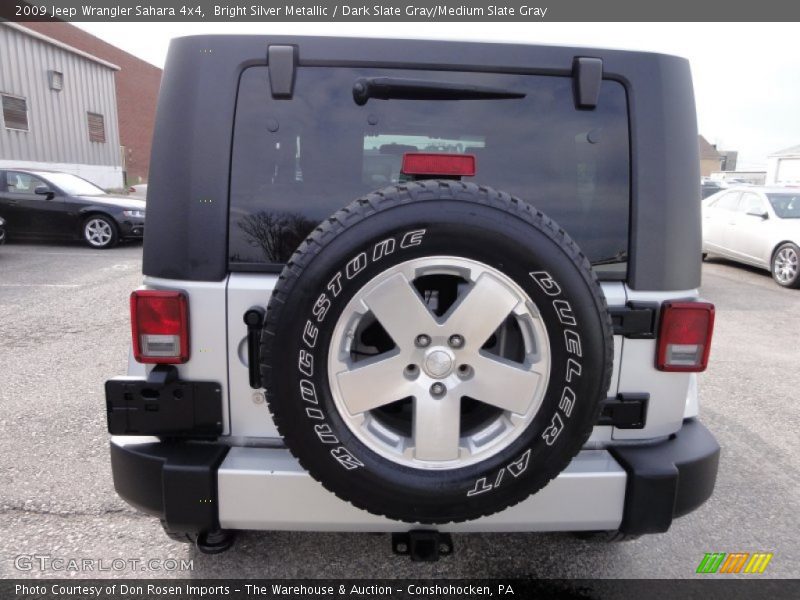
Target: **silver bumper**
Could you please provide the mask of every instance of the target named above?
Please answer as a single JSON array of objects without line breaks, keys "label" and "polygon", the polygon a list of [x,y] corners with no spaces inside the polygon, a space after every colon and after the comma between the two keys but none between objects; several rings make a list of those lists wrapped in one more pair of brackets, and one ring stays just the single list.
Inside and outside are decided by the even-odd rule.
[{"label": "silver bumper", "polygon": [[[307,474],[286,449],[232,447],[218,470],[218,502],[220,527],[227,529],[385,532],[408,531],[413,525],[377,516],[357,508],[333,495]],[[621,523],[625,501],[626,473],[606,450],[585,450],[580,452],[565,470],[542,490],[524,501],[499,513],[473,521],[436,526],[436,530],[450,532],[495,532],[616,530]]]}]

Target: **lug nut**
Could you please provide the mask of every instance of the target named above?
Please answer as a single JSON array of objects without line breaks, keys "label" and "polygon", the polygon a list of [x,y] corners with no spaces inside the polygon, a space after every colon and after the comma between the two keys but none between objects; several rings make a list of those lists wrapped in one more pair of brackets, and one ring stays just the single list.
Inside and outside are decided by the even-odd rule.
[{"label": "lug nut", "polygon": [[461,335],[455,334],[456,335],[451,335],[448,341],[449,345],[454,348],[461,348],[464,344],[464,339]]},{"label": "lug nut", "polygon": [[437,383],[432,384],[430,390],[431,395],[435,397],[439,397],[444,396],[446,392],[446,388],[444,384],[439,382],[435,382]]},{"label": "lug nut", "polygon": [[431,342],[431,338],[427,335],[421,334],[416,337],[415,342],[416,346],[421,347],[425,347],[429,346]]}]

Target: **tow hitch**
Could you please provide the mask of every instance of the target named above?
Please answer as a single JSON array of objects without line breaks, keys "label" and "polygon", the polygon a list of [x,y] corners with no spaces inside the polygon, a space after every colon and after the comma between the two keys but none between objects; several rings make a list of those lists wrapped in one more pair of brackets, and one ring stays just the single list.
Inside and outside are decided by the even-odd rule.
[{"label": "tow hitch", "polygon": [[392,533],[392,549],[395,554],[410,556],[411,560],[417,562],[435,562],[442,556],[447,556],[453,553],[453,543],[450,533],[443,533],[433,530],[414,530],[404,533]]}]

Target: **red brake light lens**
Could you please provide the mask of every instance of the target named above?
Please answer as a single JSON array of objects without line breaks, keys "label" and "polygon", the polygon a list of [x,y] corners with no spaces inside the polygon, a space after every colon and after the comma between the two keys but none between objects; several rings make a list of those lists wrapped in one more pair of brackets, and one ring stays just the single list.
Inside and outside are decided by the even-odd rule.
[{"label": "red brake light lens", "polygon": [[461,176],[470,177],[476,174],[476,160],[474,155],[464,154],[418,153],[405,153],[403,157],[401,172],[406,175],[427,176],[439,176],[448,177]]},{"label": "red brake light lens", "polygon": [[135,359],[141,363],[161,363],[172,364],[185,363],[189,358],[188,301],[186,295],[181,291],[141,290],[132,293],[130,297],[133,350]]},{"label": "red brake light lens", "polygon": [[665,302],[662,308],[657,357],[657,368],[662,371],[695,372],[704,371],[707,366],[713,330],[715,311],[713,304],[702,302]]}]

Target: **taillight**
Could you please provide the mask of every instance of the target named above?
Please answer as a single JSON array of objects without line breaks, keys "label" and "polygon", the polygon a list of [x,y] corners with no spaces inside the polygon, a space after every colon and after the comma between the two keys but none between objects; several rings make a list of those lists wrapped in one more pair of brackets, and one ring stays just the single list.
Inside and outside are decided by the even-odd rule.
[{"label": "taillight", "polygon": [[714,304],[702,302],[665,302],[662,307],[656,365],[658,369],[664,371],[697,372],[705,370],[707,365],[714,324]]},{"label": "taillight", "polygon": [[173,364],[186,362],[189,358],[188,302],[185,293],[178,291],[140,290],[132,293],[130,300],[134,359],[141,363],[164,363]]},{"label": "taillight", "polygon": [[416,153],[405,153],[403,157],[401,172],[406,175],[419,176],[436,176],[449,177],[474,176],[476,172],[476,161],[475,156],[467,154]]}]

